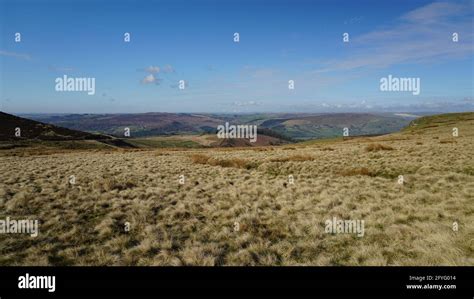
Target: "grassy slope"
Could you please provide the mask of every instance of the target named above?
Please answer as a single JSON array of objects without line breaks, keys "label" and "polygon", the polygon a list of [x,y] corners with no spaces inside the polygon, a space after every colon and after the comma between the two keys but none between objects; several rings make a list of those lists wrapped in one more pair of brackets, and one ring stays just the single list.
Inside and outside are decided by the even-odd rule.
[{"label": "grassy slope", "polygon": [[413,132],[419,131],[430,128],[444,127],[449,126],[454,126],[460,124],[465,124],[474,121],[474,113],[470,112],[464,113],[453,113],[437,115],[427,116],[414,120],[410,124],[404,131]]},{"label": "grassy slope", "polygon": [[[32,217],[41,220],[40,235],[36,238],[20,235],[0,235],[0,265],[211,265],[474,265],[474,122],[471,113],[418,119],[416,127],[390,135],[282,146],[245,149],[194,149],[185,151],[167,150],[59,153],[47,156],[3,157],[0,167],[0,217]],[[365,220],[365,235],[361,238],[348,234],[331,235],[324,232],[324,221],[334,218]],[[66,184],[70,174],[76,175],[77,184],[73,186]],[[452,137],[452,127],[459,128],[459,137]],[[124,222],[131,223],[131,232],[124,232]],[[185,185],[178,184],[179,175],[185,175]],[[398,184],[398,175],[404,175],[405,184]],[[295,185],[288,184],[288,175],[294,176]],[[453,222],[458,222],[459,230],[453,231]],[[239,223],[239,231],[233,228]]]},{"label": "grassy slope", "polygon": [[338,113],[340,114],[332,114],[304,117],[294,118],[287,120],[283,119],[279,121],[272,120],[267,121],[262,124],[279,133],[298,139],[333,138],[342,134],[343,128],[349,128],[351,136],[381,134],[385,134],[399,130],[408,124],[408,120],[403,118],[398,117],[367,114]]},{"label": "grassy slope", "polygon": [[152,137],[150,138],[142,138],[128,139],[127,141],[132,144],[138,147],[145,148],[197,148],[204,147],[198,143],[191,140],[184,140],[175,138],[165,137]]}]

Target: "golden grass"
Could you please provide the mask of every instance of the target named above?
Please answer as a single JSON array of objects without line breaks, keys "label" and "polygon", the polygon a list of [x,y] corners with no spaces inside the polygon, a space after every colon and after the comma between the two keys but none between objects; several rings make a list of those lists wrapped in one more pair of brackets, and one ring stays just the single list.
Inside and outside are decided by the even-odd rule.
[{"label": "golden grass", "polygon": [[243,159],[236,158],[230,159],[217,159],[209,157],[205,155],[199,154],[195,154],[191,156],[193,163],[200,164],[205,164],[213,166],[229,167],[238,168],[249,169],[257,167],[257,164],[255,163],[250,162]]},{"label": "golden grass", "polygon": [[339,172],[340,175],[345,176],[355,176],[359,175],[368,176],[375,176],[375,173],[371,171],[367,168],[366,167],[363,167],[359,168],[354,168],[346,170]]},{"label": "golden grass", "polygon": [[[474,120],[454,124],[459,130],[459,137],[452,137],[452,128],[444,126],[433,127],[384,136],[322,143],[333,150],[321,151],[321,143],[307,144],[290,151],[274,146],[271,151],[248,149],[214,149],[123,151],[74,151],[43,154],[31,152],[22,157],[3,152],[0,165],[0,219],[29,217],[40,221],[39,235],[35,238],[25,235],[0,234],[0,265],[402,265],[474,265],[474,159]],[[359,219],[365,221],[365,234],[361,238],[347,234],[325,234],[324,222],[335,217],[342,219]],[[366,151],[367,144],[381,144],[385,140],[396,149],[385,155],[382,150]],[[68,184],[69,175],[76,175],[76,185]],[[443,139],[457,142],[440,144]],[[403,175],[403,184],[398,183],[399,175]],[[453,232],[454,221],[460,227]],[[184,183],[179,182],[183,174],[185,178]],[[130,231],[124,230],[128,222]],[[289,174],[295,182],[290,183]]]}]

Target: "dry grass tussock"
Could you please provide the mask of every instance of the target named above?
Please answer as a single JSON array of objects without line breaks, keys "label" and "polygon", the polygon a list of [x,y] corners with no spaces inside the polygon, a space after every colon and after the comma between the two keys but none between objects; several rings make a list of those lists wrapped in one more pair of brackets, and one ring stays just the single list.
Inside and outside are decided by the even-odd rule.
[{"label": "dry grass tussock", "polygon": [[[4,155],[0,157],[0,219],[39,219],[39,235],[35,239],[26,234],[0,234],[0,265],[404,265],[474,265],[474,121],[456,124],[460,137],[452,137],[452,127],[441,126],[380,137],[367,138],[375,145],[383,139],[392,138],[390,145],[397,149],[387,154],[378,145],[374,151],[366,151],[367,142],[355,139],[344,142],[324,142],[333,150],[321,151],[321,145],[294,146],[294,151],[275,147],[270,152],[251,149],[226,150],[209,149],[142,151],[75,151],[24,156]],[[333,218],[349,220],[365,220],[365,232],[363,238],[351,234],[325,234],[325,221]],[[75,175],[75,184],[68,183],[71,175]],[[440,140],[453,140],[457,142],[440,144]],[[458,223],[458,231],[453,230],[453,222]],[[400,174],[404,180],[399,184]]]},{"label": "dry grass tussock", "polygon": [[392,147],[381,144],[377,144],[374,143],[367,145],[365,149],[366,151],[371,152],[381,151],[388,150],[394,150],[394,148]]},{"label": "dry grass tussock", "polygon": [[452,143],[456,143],[456,141],[451,139],[442,139],[444,140],[440,140],[439,143],[442,144]]},{"label": "dry grass tussock", "polygon": [[315,159],[314,157],[309,155],[305,155],[297,154],[298,155],[287,156],[289,157],[284,157],[274,158],[269,161],[274,162],[287,162],[291,161],[296,162],[313,161]]},{"label": "dry grass tussock", "polygon": [[213,166],[230,167],[236,168],[251,169],[256,167],[259,166],[255,163],[250,162],[243,159],[238,158],[228,159],[217,159],[209,157],[205,155],[199,154],[195,154],[191,156],[193,163],[200,164],[205,164]]}]

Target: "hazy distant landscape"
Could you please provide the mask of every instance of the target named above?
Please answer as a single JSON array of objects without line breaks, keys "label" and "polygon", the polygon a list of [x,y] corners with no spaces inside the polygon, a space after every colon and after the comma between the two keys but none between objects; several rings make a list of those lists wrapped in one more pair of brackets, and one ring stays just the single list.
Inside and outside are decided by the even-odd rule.
[{"label": "hazy distant landscape", "polygon": [[366,113],[357,113],[279,114],[272,113],[266,114],[215,114],[165,113],[145,113],[143,114],[77,114],[55,115],[23,115],[26,117],[39,121],[71,129],[94,133],[108,134],[117,137],[124,137],[124,128],[129,127],[132,133],[130,137],[140,137],[199,134],[215,134],[217,126],[227,122],[232,124],[257,125],[259,129],[281,135],[281,137],[296,140],[327,138],[340,136],[343,128],[349,128],[351,136],[366,135],[379,135],[398,131],[418,116],[413,114],[389,113],[370,114]]},{"label": "hazy distant landscape", "polygon": [[[100,141],[99,147],[106,145],[125,148],[174,148],[241,147],[289,144],[306,140],[342,137],[344,129],[348,129],[348,134],[353,137],[357,136],[380,135],[398,131],[420,115],[397,113],[390,113],[371,114],[367,113],[271,114],[199,114],[179,113],[109,114],[69,114],[63,115],[31,114],[23,115],[23,119],[2,113],[0,117],[5,126],[5,131],[0,134],[0,140],[12,140],[28,142],[32,140],[43,141],[53,141],[87,139]],[[245,139],[238,138],[230,139],[220,139],[216,137],[217,127],[226,122],[231,124],[254,125],[258,127],[258,137],[256,142],[250,142]],[[19,139],[13,135],[14,131],[17,126],[23,127],[23,135]],[[124,136],[125,129],[129,129],[129,136]],[[89,141],[89,147],[93,145]],[[8,147],[7,143],[2,147]]]}]

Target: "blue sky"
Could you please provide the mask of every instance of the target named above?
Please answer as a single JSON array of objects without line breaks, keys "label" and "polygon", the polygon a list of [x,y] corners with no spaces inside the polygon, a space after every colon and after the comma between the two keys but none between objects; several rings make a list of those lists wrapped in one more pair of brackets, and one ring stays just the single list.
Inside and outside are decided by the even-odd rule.
[{"label": "blue sky", "polygon": [[[169,112],[207,112],[218,113],[253,112],[298,112],[460,110],[473,110],[474,1],[468,1],[318,1],[248,1],[215,1],[191,0],[183,1],[51,1],[0,0],[0,110],[13,113],[78,113]],[[55,79],[64,75],[75,77],[91,77],[96,79],[96,95],[89,95],[85,92],[55,92]],[[418,77],[421,82],[421,94],[416,96],[409,92],[380,92],[380,79],[389,75],[400,77]],[[126,32],[131,32],[131,43],[125,43],[122,36]],[[349,44],[341,42],[344,31],[350,34]],[[184,90],[177,88],[179,79],[188,84]],[[288,80],[295,80],[295,90],[288,90]],[[16,31],[22,34],[22,40],[18,44],[14,39]],[[240,33],[240,43],[233,42],[234,32]],[[452,32],[460,34],[457,44],[452,41]]]}]

